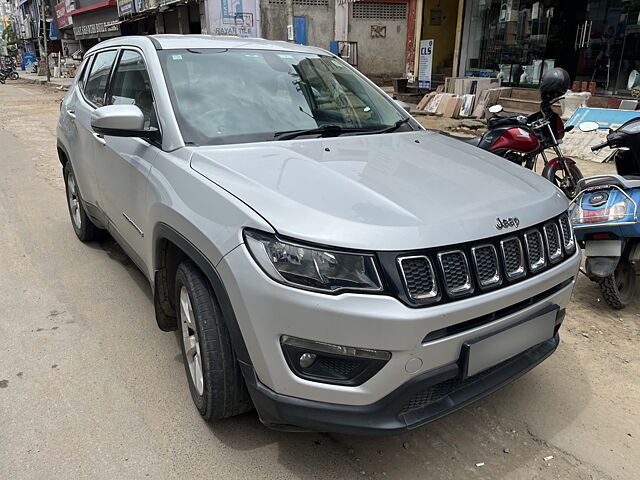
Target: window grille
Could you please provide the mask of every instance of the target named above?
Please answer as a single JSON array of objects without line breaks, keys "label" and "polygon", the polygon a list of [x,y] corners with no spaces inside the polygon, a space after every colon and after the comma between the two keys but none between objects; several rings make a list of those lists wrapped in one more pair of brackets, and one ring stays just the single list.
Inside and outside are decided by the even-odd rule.
[{"label": "window grille", "polygon": [[407,16],[407,3],[366,2],[356,2],[352,4],[352,18],[357,19],[394,20],[406,20]]}]

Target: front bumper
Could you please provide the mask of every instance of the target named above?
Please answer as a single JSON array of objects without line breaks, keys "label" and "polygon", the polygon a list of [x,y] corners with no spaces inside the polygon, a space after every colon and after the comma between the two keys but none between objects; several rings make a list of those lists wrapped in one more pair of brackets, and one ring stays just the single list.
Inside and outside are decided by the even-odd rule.
[{"label": "front bumper", "polygon": [[[239,245],[216,266],[230,298],[252,365],[245,365],[244,374],[261,417],[266,424],[291,424],[313,429],[337,431],[394,431],[423,424],[476,399],[522,374],[548,356],[558,346],[556,338],[508,361],[510,368],[491,373],[490,378],[479,374],[464,384],[462,390],[453,392],[423,412],[402,411],[401,404],[419,390],[457,378],[463,344],[468,341],[498,332],[551,307],[563,312],[569,302],[580,261],[580,251],[553,268],[521,282],[474,297],[422,308],[410,308],[391,296],[347,293],[333,296],[296,289],[274,282],[257,266],[244,245]],[[280,342],[283,335],[333,344],[391,352],[391,358],[372,378],[357,386],[335,385],[301,378],[293,373],[285,359]],[[443,331],[447,333],[432,340],[429,334]],[[336,413],[337,417],[326,416],[327,411]],[[355,414],[353,421],[345,418]],[[363,423],[358,427],[358,417]]]},{"label": "front bumper", "polygon": [[276,393],[265,386],[258,380],[253,369],[246,366],[244,374],[253,401],[263,423],[268,427],[281,430],[307,430],[364,435],[377,435],[394,434],[420,427],[467,405],[493,392],[516,379],[540,363],[554,352],[560,342],[557,332],[554,337],[488,370],[465,380],[460,379],[460,369],[458,364],[451,364],[413,378],[391,393],[373,404],[361,406],[340,405],[290,397]]}]

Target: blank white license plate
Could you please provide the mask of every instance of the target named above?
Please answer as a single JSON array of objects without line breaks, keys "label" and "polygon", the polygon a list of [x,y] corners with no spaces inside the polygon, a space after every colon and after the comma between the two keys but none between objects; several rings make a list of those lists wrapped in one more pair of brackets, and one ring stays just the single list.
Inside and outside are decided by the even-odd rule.
[{"label": "blank white license plate", "polygon": [[500,363],[532,347],[553,337],[558,308],[554,309],[487,336],[465,342],[467,353],[467,364],[466,377],[472,376]]}]

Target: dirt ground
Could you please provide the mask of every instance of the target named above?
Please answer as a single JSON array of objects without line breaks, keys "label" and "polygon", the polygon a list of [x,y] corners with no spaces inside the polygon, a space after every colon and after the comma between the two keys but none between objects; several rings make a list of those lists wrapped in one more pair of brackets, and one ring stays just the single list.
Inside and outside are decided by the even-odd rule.
[{"label": "dirt ground", "polygon": [[[395,437],[372,438],[314,433],[291,434],[267,430],[252,413],[211,426],[204,423],[190,402],[177,336],[159,331],[155,325],[150,286],[111,239],[85,246],[76,240],[69,222],[60,167],[55,152],[55,128],[62,92],[22,83],[0,84],[0,263],[5,271],[0,278],[0,340],[0,479],[85,478],[222,478],[237,479],[260,478],[537,479],[640,479],[640,301],[621,312],[613,311],[602,301],[597,286],[580,275],[561,335],[563,340],[557,352],[533,371],[489,397],[416,431]],[[610,166],[580,161],[580,167],[587,175],[610,170]]]}]

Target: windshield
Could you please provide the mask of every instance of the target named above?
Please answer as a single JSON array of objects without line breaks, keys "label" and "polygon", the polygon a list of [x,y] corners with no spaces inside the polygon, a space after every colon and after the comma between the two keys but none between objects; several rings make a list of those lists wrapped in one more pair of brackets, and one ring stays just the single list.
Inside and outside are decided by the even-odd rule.
[{"label": "windshield", "polygon": [[[189,144],[206,145],[276,140],[279,133],[318,128],[325,125],[338,126],[333,131],[344,129],[353,134],[354,130],[373,132],[395,124],[406,117],[393,103],[344,62],[330,55],[261,50],[219,49],[183,50],[166,50],[158,52],[167,82],[169,93],[184,141]],[[403,124],[403,129],[412,128]],[[314,136],[322,134],[315,131]]]}]

